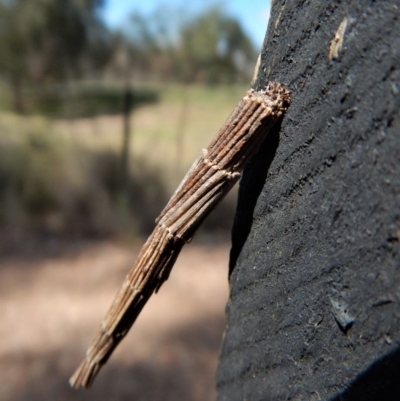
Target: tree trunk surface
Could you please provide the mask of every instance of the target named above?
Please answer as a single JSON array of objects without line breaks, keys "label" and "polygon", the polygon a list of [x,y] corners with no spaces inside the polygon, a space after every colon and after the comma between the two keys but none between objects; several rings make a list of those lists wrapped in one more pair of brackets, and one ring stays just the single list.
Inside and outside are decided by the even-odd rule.
[{"label": "tree trunk surface", "polygon": [[250,400],[275,400],[400,401],[400,5],[398,1],[323,1],[277,0],[273,3],[256,89],[262,88],[269,79],[283,82],[291,91],[292,102],[280,125],[271,133],[259,153],[246,168],[240,186],[238,206],[233,230],[230,266],[230,297],[226,312],[228,325],[224,339],[217,376],[218,401]]}]

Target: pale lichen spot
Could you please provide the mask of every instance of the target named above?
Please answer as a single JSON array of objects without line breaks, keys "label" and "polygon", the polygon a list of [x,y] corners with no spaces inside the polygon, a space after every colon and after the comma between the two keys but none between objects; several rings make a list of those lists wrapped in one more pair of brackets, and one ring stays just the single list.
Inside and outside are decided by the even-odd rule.
[{"label": "pale lichen spot", "polygon": [[329,60],[331,61],[339,58],[339,54],[342,48],[344,37],[344,36],[348,21],[348,17],[344,17],[337,30],[333,38],[330,43],[329,54]]}]

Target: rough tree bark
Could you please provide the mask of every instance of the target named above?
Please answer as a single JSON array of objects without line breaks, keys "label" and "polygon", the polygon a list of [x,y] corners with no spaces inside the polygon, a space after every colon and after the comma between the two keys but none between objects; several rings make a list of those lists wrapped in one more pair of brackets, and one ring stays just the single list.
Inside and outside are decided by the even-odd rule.
[{"label": "rough tree bark", "polygon": [[217,376],[218,401],[250,400],[400,400],[400,31],[400,5],[398,1],[328,1],[274,0],[269,26],[262,52],[262,62],[255,88],[260,88],[268,79],[286,83],[292,93],[292,103],[283,120],[245,171],[241,182],[237,212],[233,231],[230,267],[230,298],[227,308],[228,325],[223,344]]}]

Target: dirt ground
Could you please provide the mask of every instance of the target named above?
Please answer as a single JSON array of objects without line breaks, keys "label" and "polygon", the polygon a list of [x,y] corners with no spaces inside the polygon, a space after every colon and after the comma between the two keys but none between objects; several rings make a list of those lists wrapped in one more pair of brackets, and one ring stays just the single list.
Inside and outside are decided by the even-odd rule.
[{"label": "dirt ground", "polygon": [[36,243],[18,253],[12,252],[0,259],[0,314],[2,321],[0,327],[0,401],[42,400],[131,400],[142,401],[173,400],[204,401],[216,399],[214,378],[225,322],[224,310],[228,295],[227,269],[229,250],[229,244],[203,244],[195,241],[184,249],[170,277],[157,295],[153,296],[128,335],[104,367],[89,391],[71,389],[68,384],[68,378],[81,361],[96,329],[136,256],[140,243],[136,247],[110,242],[82,242],[70,244],[47,241],[46,244]]}]

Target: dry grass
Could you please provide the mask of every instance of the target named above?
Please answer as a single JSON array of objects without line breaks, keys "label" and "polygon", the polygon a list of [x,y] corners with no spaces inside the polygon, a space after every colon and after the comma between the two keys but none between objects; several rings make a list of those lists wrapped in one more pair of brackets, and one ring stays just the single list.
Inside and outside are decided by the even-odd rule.
[{"label": "dry grass", "polygon": [[[160,102],[139,108],[132,113],[132,136],[130,145],[132,162],[131,169],[135,168],[133,161],[145,159],[150,165],[161,168],[172,190],[200,152],[201,148],[206,147],[247,89],[243,86],[226,86],[218,87],[166,85],[160,88]],[[57,121],[53,126],[65,136],[69,133],[77,145],[98,150],[110,149],[119,153],[122,140],[122,116],[99,116],[94,118],[78,119],[73,122],[67,121]],[[176,162],[182,157],[181,171],[176,172]],[[184,136],[182,147],[177,143],[180,135]]]},{"label": "dry grass", "polygon": [[[132,126],[130,169],[131,177],[128,201],[121,200],[117,192],[119,175],[119,160],[121,152],[123,122],[121,116],[100,116],[70,120],[49,120],[39,116],[20,117],[4,112],[0,114],[0,186],[3,190],[0,196],[0,223],[9,227],[19,227],[22,231],[38,227],[53,234],[68,232],[95,235],[133,234],[150,230],[153,222],[202,148],[207,146],[244,92],[244,87],[233,87],[229,86],[214,88],[199,86],[182,87],[173,85],[160,88],[160,103],[140,107],[131,114]],[[222,210],[229,210],[221,220],[225,226],[231,219],[235,201],[232,197]]]}]

